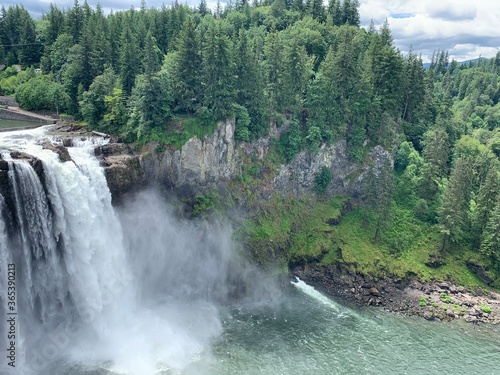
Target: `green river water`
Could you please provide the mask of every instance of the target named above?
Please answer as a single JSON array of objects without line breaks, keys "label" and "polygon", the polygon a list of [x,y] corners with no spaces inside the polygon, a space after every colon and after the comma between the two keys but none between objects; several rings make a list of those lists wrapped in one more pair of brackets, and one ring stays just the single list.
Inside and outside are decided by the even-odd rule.
[{"label": "green river water", "polygon": [[[500,327],[462,323],[429,322],[419,318],[401,316],[376,309],[358,309],[344,306],[322,295],[305,283],[299,282],[277,302],[270,305],[234,306],[221,309],[222,333],[216,340],[191,358],[190,363],[179,368],[159,367],[154,371],[143,375],[291,375],[378,374],[385,375],[468,374],[500,375]],[[110,365],[107,370],[100,369],[55,371],[50,374],[81,375],[99,375],[132,374]],[[204,325],[201,310],[187,308],[183,314],[184,324],[189,320],[194,334]],[[173,347],[180,346],[185,337],[178,337],[179,342],[174,338],[169,344]]]}]

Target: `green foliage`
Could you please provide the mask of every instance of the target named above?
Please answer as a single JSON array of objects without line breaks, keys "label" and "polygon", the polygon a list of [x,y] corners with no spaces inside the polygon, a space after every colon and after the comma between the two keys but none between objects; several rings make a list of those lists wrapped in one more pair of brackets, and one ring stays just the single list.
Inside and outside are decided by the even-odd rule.
[{"label": "green foliage", "polygon": [[64,111],[69,106],[69,96],[64,91],[62,85],[56,82],[52,81],[50,76],[39,75],[35,77],[17,87],[15,97],[20,106],[27,110],[41,110],[45,109],[50,110]]},{"label": "green foliage", "polygon": [[427,298],[420,298],[419,301],[419,306],[421,307],[425,307],[427,304]]},{"label": "green foliage", "polygon": [[452,302],[451,296],[450,296],[446,293],[441,291],[440,296],[442,302],[447,304],[451,304]]},{"label": "green foliage", "polygon": [[326,166],[322,166],[322,167],[317,175],[316,174],[315,181],[315,185],[314,189],[317,193],[321,195],[325,195],[329,184],[330,184],[332,176],[330,169]]},{"label": "green foliage", "polygon": [[237,104],[233,104],[233,110],[235,114],[235,119],[236,123],[235,130],[235,141],[248,141],[250,137],[250,133],[248,128],[251,122],[251,119],[246,108]]},{"label": "green foliage", "polygon": [[472,169],[470,164],[467,159],[459,158],[456,162],[451,174],[449,182],[444,194],[442,203],[439,212],[439,222],[441,230],[443,234],[443,240],[442,251],[446,249],[449,239],[456,242],[464,238],[469,224],[469,214],[470,196],[472,184]]},{"label": "green foliage", "polygon": [[196,195],[193,200],[193,207],[191,215],[194,217],[206,218],[209,215],[220,209],[222,205],[220,196],[215,192],[210,192],[204,195]]},{"label": "green foliage", "polygon": [[482,306],[481,305],[481,310],[483,313],[487,313],[487,314],[491,313],[491,307],[486,305]]},{"label": "green foliage", "polygon": [[295,156],[299,153],[302,147],[302,133],[299,124],[296,120],[291,120],[288,126],[288,130],[281,135],[279,142],[279,152],[281,154],[287,163],[293,160]]}]

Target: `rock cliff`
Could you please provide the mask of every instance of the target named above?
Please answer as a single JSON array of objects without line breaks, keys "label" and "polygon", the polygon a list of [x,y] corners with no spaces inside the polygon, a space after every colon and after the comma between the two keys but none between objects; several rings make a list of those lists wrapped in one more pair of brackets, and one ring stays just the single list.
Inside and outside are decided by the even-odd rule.
[{"label": "rock cliff", "polygon": [[[142,151],[141,160],[145,181],[156,183],[171,190],[185,194],[193,194],[215,186],[240,174],[244,157],[250,157],[257,160],[263,159],[269,151],[271,138],[267,137],[252,143],[236,144],[234,138],[235,123],[231,119],[219,123],[215,133],[202,139],[193,136],[180,150],[171,149],[156,153],[156,144],[150,144]],[[267,192],[268,196],[274,192],[287,195],[293,194],[298,196],[313,191],[316,175],[323,166],[327,166],[332,174],[332,180],[327,190],[328,194],[346,194],[357,195],[366,171],[373,164],[378,170],[387,159],[392,160],[392,154],[377,145],[367,156],[365,163],[356,163],[349,158],[345,141],[340,141],[332,145],[323,145],[317,154],[302,150],[291,163],[281,165],[276,177],[268,185]],[[278,132],[273,136],[280,136]]]},{"label": "rock cliff", "polygon": [[237,157],[235,151],[234,131],[235,127],[234,121],[229,120],[218,123],[215,133],[202,139],[195,136],[187,141],[180,150],[169,149],[162,152],[155,152],[156,144],[151,144],[146,146],[142,153],[141,162],[146,182],[155,182],[165,187],[179,191],[185,190],[194,191],[211,186],[235,176],[237,172]]}]

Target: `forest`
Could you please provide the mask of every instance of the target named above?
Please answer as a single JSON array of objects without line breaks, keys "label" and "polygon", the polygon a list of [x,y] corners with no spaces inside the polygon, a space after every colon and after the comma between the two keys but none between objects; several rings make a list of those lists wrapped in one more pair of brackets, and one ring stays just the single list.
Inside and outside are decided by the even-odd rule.
[{"label": "forest", "polygon": [[[93,129],[117,135],[128,142],[144,143],[153,140],[164,146],[174,143],[179,121],[191,122],[200,129],[208,128],[219,119],[236,118],[236,141],[243,142],[257,139],[269,133],[270,124],[287,127],[275,146],[281,162],[289,162],[302,150],[316,152],[322,145],[345,140],[350,159],[363,163],[368,151],[377,144],[395,153],[395,163],[368,177],[361,197],[374,229],[373,241],[384,241],[398,254],[411,240],[396,230],[407,222],[440,235],[435,265],[443,254],[454,252],[480,266],[494,287],[500,287],[500,87],[500,55],[463,64],[450,60],[446,51],[436,51],[429,68],[424,69],[419,55],[412,51],[404,55],[396,48],[387,22],[380,27],[361,28],[357,0],[330,0],[326,7],[321,0],[256,0],[251,4],[243,0],[210,11],[205,0],[193,8],[177,3],[159,8],[148,8],[144,2],[140,8],[105,14],[100,6],[92,8],[75,0],[73,7],[60,10],[54,3],[42,18],[35,21],[21,4],[0,11],[0,95],[12,95],[26,110],[45,110],[70,115]],[[318,195],[330,181],[326,170],[318,179]]]}]

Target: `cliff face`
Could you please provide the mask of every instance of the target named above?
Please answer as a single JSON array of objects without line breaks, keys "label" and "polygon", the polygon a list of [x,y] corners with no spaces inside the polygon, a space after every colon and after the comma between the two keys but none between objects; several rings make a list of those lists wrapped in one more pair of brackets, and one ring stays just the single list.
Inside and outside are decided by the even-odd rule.
[{"label": "cliff face", "polygon": [[355,196],[359,193],[361,187],[361,183],[370,164],[374,164],[375,169],[379,170],[387,159],[392,160],[392,155],[380,146],[376,146],[367,156],[367,160],[368,164],[362,164],[352,161],[348,156],[348,152],[345,141],[341,141],[329,146],[323,146],[318,153],[313,153],[302,151],[290,164],[281,166],[279,174],[274,181],[274,190],[287,195],[291,194],[299,196],[312,191],[316,184],[316,176],[323,166],[327,166],[330,170],[332,177],[331,181],[327,189],[327,194],[347,194]]},{"label": "cliff face", "polygon": [[[264,138],[252,143],[243,143],[236,145],[234,138],[235,124],[233,119],[218,123],[216,132],[202,140],[194,136],[179,150],[169,150],[157,152],[154,144],[148,145],[140,157],[140,162],[146,183],[153,183],[183,194],[193,194],[215,186],[241,173],[242,160],[244,156],[258,160],[264,158],[269,151],[270,138]],[[274,192],[286,195],[292,194],[299,196],[312,191],[315,185],[315,177],[323,166],[327,166],[332,174],[332,180],[327,190],[327,194],[348,194],[356,196],[359,192],[362,180],[371,163],[378,170],[388,158],[392,162],[392,154],[377,145],[367,156],[365,163],[358,163],[349,159],[345,141],[340,141],[332,145],[322,147],[318,153],[303,151],[289,164],[281,165],[277,176],[266,184],[266,195],[270,196]],[[126,175],[122,186],[114,187],[114,181],[108,178],[112,192],[127,189]],[[108,170],[108,175],[113,174]]]},{"label": "cliff face", "polygon": [[[126,193],[139,189],[147,185],[155,184],[183,195],[195,195],[240,175],[244,159],[263,160],[270,149],[271,137],[279,137],[279,131],[275,129],[272,136],[250,143],[243,143],[236,145],[234,138],[235,124],[233,120],[228,120],[219,123],[214,133],[201,139],[194,137],[187,141],[180,150],[169,149],[158,153],[155,144],[147,145],[138,156],[128,144],[112,143],[97,147],[95,153],[104,168],[109,187],[115,203],[120,201]],[[274,193],[299,196],[313,191],[317,174],[324,165],[331,170],[332,178],[327,190],[327,194],[347,194],[355,196],[359,193],[361,182],[370,165],[380,168],[387,159],[392,160],[392,154],[378,145],[367,155],[365,163],[357,163],[349,159],[345,141],[340,141],[332,145],[324,146],[316,153],[301,151],[291,163],[281,165],[274,178],[266,181],[262,188],[261,196],[269,198]],[[63,138],[63,145],[52,145],[48,143],[43,146],[58,153],[62,161],[68,160],[69,156],[64,146],[72,147],[71,135],[76,130],[68,129],[69,136]],[[6,194],[6,162],[0,160],[0,184]]]},{"label": "cliff face", "polygon": [[195,191],[204,187],[209,187],[235,176],[238,170],[235,149],[234,133],[235,127],[234,121],[230,120],[218,123],[216,132],[210,136],[206,136],[203,140],[196,137],[191,138],[180,150],[168,150],[159,153],[155,151],[155,145],[149,145],[142,154],[141,163],[146,181],[155,182],[165,187],[177,190]]}]

